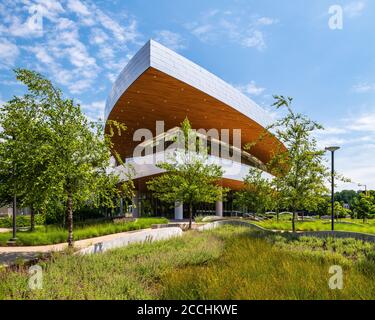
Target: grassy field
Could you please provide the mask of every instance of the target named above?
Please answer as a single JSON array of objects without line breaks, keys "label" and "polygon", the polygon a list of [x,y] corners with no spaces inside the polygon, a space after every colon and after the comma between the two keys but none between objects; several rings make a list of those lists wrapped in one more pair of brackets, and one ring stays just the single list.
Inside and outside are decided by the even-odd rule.
[{"label": "grassy field", "polygon": [[[148,228],[153,224],[165,223],[169,221],[164,218],[140,218],[133,222],[114,223],[112,222],[103,222],[95,224],[85,225],[76,225],[74,229],[74,239],[77,240],[85,239],[110,234],[135,230]],[[18,239],[16,244],[26,246],[56,244],[66,242],[67,236],[67,230],[63,228],[54,226],[37,226],[35,232],[25,231],[18,231],[17,234]],[[0,246],[5,246],[7,241],[11,238],[12,234],[9,232],[7,233],[0,233]]]},{"label": "grassy field", "polygon": [[[180,238],[160,242],[134,245],[102,254],[87,256],[76,256],[66,253],[55,254],[51,261],[39,262],[43,269],[43,290],[29,290],[27,269],[21,268],[17,271],[0,271],[0,299],[375,299],[375,264],[374,245],[354,240],[328,240],[305,238],[296,239],[290,236],[270,235],[238,227],[224,227],[219,229],[202,233],[191,231]],[[344,268],[344,290],[331,290],[328,285],[330,266],[338,264]]]},{"label": "grassy field", "polygon": [[[364,233],[375,234],[375,220],[368,220],[364,224],[362,220],[356,219],[340,219],[340,221],[335,221],[335,230],[340,231],[344,231],[359,232]],[[296,231],[316,231],[331,230],[331,224],[330,220],[315,220],[311,221],[305,220],[307,221],[300,221],[296,222]],[[268,229],[277,230],[292,230],[292,224],[290,220],[290,216],[284,216],[278,223],[275,218],[259,222],[254,222],[258,225]]]}]

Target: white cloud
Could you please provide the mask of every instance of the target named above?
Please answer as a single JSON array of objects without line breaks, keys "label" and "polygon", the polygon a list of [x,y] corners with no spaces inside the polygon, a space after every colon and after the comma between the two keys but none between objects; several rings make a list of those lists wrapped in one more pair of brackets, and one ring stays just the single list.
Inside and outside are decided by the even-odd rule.
[{"label": "white cloud", "polygon": [[88,104],[81,104],[81,108],[82,110],[90,121],[98,121],[99,119],[103,120],[104,118],[105,101],[103,100],[98,100],[100,101],[95,101]]},{"label": "white cloud", "polygon": [[350,119],[348,124],[348,128],[354,131],[371,132],[375,133],[375,113],[368,113],[366,114],[362,114],[357,117],[358,118]]},{"label": "white cloud", "polygon": [[259,50],[263,50],[266,46],[264,39],[263,34],[261,31],[255,30],[250,35],[243,38],[241,42],[245,47],[253,47],[258,49]]},{"label": "white cloud", "polygon": [[371,83],[361,82],[363,83],[359,83],[353,86],[352,90],[357,93],[365,93],[373,91],[375,91],[375,83]]},{"label": "white cloud", "polygon": [[182,37],[182,36],[177,33],[172,32],[168,30],[160,30],[162,31],[157,31],[156,34],[155,40],[161,43],[167,47],[173,50],[177,51],[186,48],[185,41]]},{"label": "white cloud", "polygon": [[262,94],[265,90],[265,88],[261,87],[256,85],[255,81],[251,81],[251,82],[245,85],[239,86],[238,85],[238,89],[244,93],[249,95],[252,96],[258,96]]},{"label": "white cloud", "polygon": [[365,2],[363,1],[354,1],[344,6],[344,13],[350,18],[352,18],[357,17],[361,15],[366,6]]},{"label": "white cloud", "polygon": [[255,48],[259,50],[265,49],[266,45],[264,32],[263,28],[276,24],[278,20],[268,17],[262,17],[251,15],[247,12],[240,12],[212,10],[210,12],[201,14],[201,18],[196,21],[190,22],[185,25],[188,30],[202,42],[212,43],[223,42],[223,39],[247,48]]},{"label": "white cloud", "polygon": [[[114,12],[110,14],[101,9],[92,0],[3,0],[0,4],[0,68],[9,68],[17,64],[24,65],[45,75],[74,94],[97,91],[99,87],[104,90],[103,86],[94,86],[99,76],[103,71],[103,79],[111,78],[113,80],[128,61],[130,57],[139,46],[138,39],[137,20],[123,12]],[[42,32],[29,29],[27,25],[28,18],[35,12],[28,12],[33,3],[42,14],[43,18],[43,28]],[[27,39],[21,45],[17,46],[20,37],[27,38],[33,37],[33,46]],[[129,46],[137,46],[130,50]]]},{"label": "white cloud", "polygon": [[344,134],[348,132],[348,130],[344,128],[336,127],[327,127],[322,130],[318,130],[316,133],[320,136],[330,135],[337,134]]},{"label": "white cloud", "polygon": [[375,167],[374,163],[375,153],[375,111],[369,111],[365,113],[354,112],[350,117],[335,120],[337,125],[333,127],[327,127],[325,131],[319,130],[314,134],[321,149],[330,145],[339,145],[341,148],[337,153],[335,157],[336,169],[346,177],[350,178],[356,184],[339,183],[339,189],[352,188],[357,189],[357,183],[367,184],[369,188],[375,188]]},{"label": "white cloud", "polygon": [[77,0],[69,0],[67,5],[70,10],[78,14],[86,16],[90,15],[90,12],[86,6],[81,1]]},{"label": "white cloud", "polygon": [[19,54],[20,53],[18,47],[13,43],[4,38],[0,38],[0,68],[3,67],[9,67],[14,65],[15,61]]},{"label": "white cloud", "polygon": [[109,37],[105,31],[99,28],[94,28],[91,30],[90,39],[90,43],[93,44],[98,45],[102,45],[106,43],[109,39]]},{"label": "white cloud", "polygon": [[267,17],[262,17],[257,20],[257,22],[258,24],[263,25],[270,25],[278,23],[278,20],[276,19],[271,18]]}]

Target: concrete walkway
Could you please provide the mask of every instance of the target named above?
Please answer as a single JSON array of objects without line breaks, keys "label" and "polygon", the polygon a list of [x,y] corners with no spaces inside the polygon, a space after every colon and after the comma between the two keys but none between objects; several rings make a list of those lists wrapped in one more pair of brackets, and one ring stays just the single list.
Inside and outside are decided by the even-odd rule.
[{"label": "concrete walkway", "polygon": [[0,228],[0,233],[2,233],[11,232],[12,230],[13,229],[5,228]]}]

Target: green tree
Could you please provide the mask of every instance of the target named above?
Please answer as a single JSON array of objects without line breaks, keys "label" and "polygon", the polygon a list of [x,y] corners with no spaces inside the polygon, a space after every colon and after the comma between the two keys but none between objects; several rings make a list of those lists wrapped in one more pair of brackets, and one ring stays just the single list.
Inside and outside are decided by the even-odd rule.
[{"label": "green tree", "polygon": [[52,195],[54,185],[49,182],[51,172],[48,168],[48,165],[51,161],[51,151],[49,146],[46,142],[50,139],[50,133],[43,117],[42,108],[42,104],[35,95],[28,93],[21,97],[15,97],[3,105],[0,109],[0,125],[3,129],[0,133],[0,139],[3,141],[0,144],[0,173],[3,188],[7,190],[8,196],[3,193],[0,198],[6,199],[11,195],[17,195],[20,206],[25,207],[30,207],[31,211],[31,231],[35,228],[34,217],[35,211],[44,212],[48,196]]},{"label": "green tree", "polygon": [[[13,186],[10,192],[21,195],[22,201],[33,208],[43,209],[50,202],[58,200],[63,201],[65,206],[68,231],[68,245],[73,246],[73,211],[89,200],[96,204],[103,203],[107,206],[115,206],[115,200],[122,195],[128,195],[132,193],[132,184],[131,179],[121,184],[118,176],[115,172],[108,173],[112,148],[111,137],[115,133],[119,134],[126,129],[125,125],[110,121],[110,134],[105,134],[101,124],[89,122],[82,112],[79,105],[74,104],[73,100],[64,98],[61,90],[55,88],[51,82],[36,72],[23,69],[15,70],[17,79],[27,86],[29,92],[21,98],[16,97],[5,105],[0,120],[0,124],[4,129],[1,135],[3,142],[0,150],[2,158],[0,170],[8,180],[8,185]],[[120,157],[112,150],[117,160],[122,163]]]},{"label": "green tree", "polygon": [[[278,109],[285,107],[288,113],[272,125],[267,129],[273,131],[275,136],[285,145],[287,151],[280,149],[276,150],[274,155],[267,165],[268,169],[276,178],[286,207],[293,211],[292,226],[293,232],[295,232],[295,223],[298,210],[310,210],[317,207],[318,203],[317,199],[327,193],[325,183],[327,175],[327,171],[323,163],[323,159],[324,151],[318,150],[316,140],[311,136],[312,132],[318,129],[322,129],[321,126],[304,115],[294,112],[291,107],[292,102],[292,98],[286,98],[282,96],[273,96],[276,100],[273,105]],[[266,134],[270,134],[268,130]]]},{"label": "green tree", "polygon": [[320,217],[323,216],[327,215],[328,209],[330,205],[331,201],[331,197],[327,195],[322,195],[322,196],[316,198],[317,202],[316,209],[314,210]]},{"label": "green tree", "polygon": [[371,215],[375,214],[375,203],[373,195],[361,193],[354,201],[353,204],[353,210],[359,219],[363,219],[364,224],[366,220],[366,219]]},{"label": "green tree", "polygon": [[[337,220],[340,219],[347,217],[346,216],[351,214],[351,211],[348,209],[344,208],[340,202],[339,201],[335,201],[334,204],[334,209],[335,217]],[[328,206],[327,211],[327,215],[331,215],[331,203],[329,203]]]},{"label": "green tree", "polygon": [[336,201],[343,202],[349,204],[349,206],[352,206],[353,203],[355,198],[358,196],[356,191],[352,190],[343,190],[339,192],[336,192],[334,196],[335,200]]},{"label": "green tree", "polygon": [[244,189],[236,193],[235,198],[235,202],[239,205],[253,211],[254,213],[254,218],[257,213],[260,214],[265,213],[268,208],[272,208],[272,195],[274,191],[271,186],[270,180],[264,177],[262,170],[255,168],[250,168],[249,172],[244,181]]},{"label": "green tree", "polygon": [[223,173],[222,169],[217,165],[207,163],[207,149],[196,143],[196,136],[191,127],[189,120],[186,118],[181,124],[182,134],[179,138],[184,142],[179,141],[182,148],[175,153],[169,160],[158,164],[158,167],[165,170],[165,173],[153,179],[147,183],[149,190],[153,192],[156,197],[163,201],[170,203],[178,202],[185,203],[189,206],[189,228],[191,228],[193,213],[193,205],[199,203],[213,203],[218,200],[222,200],[227,190],[221,187],[218,183],[222,177]]}]

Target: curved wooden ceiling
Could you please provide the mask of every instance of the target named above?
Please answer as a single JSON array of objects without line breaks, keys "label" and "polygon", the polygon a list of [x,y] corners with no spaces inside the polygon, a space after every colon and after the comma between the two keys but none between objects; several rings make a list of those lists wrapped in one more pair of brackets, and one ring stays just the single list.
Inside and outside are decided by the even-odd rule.
[{"label": "curved wooden ceiling", "polygon": [[[264,131],[263,127],[253,120],[231,107],[201,91],[150,66],[123,94],[112,109],[107,120],[114,120],[125,123],[128,128],[127,132],[121,136],[114,136],[112,140],[115,148],[122,158],[132,157],[134,148],[141,142],[133,141],[133,134],[137,129],[144,128],[151,130],[155,136],[156,121],[164,120],[166,130],[178,126],[187,116],[194,129],[219,129],[230,129],[230,141],[231,143],[233,129],[241,129],[241,138],[242,146],[250,142],[257,140]],[[276,138],[268,136],[250,150],[253,155],[264,163],[268,162],[272,156],[272,151],[278,148],[286,149]]]}]

